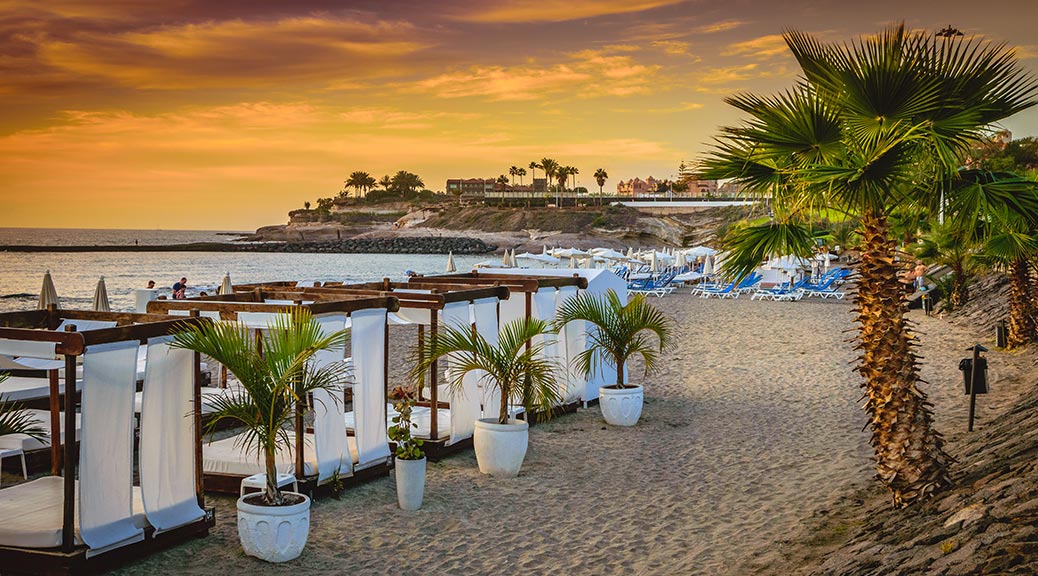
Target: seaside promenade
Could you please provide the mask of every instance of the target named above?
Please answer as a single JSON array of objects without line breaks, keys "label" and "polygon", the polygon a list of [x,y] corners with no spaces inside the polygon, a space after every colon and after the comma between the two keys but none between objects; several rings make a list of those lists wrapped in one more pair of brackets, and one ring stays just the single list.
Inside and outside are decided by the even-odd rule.
[{"label": "seaside promenade", "polygon": [[[872,474],[858,376],[850,370],[854,355],[846,343],[852,323],[851,304],[845,301],[753,302],[746,300],[703,300],[678,292],[656,302],[676,323],[673,346],[665,352],[662,371],[646,380],[646,407],[638,427],[624,429],[605,426],[595,406],[532,428],[528,458],[518,479],[503,481],[479,474],[471,451],[430,464],[424,507],[413,513],[397,509],[393,478],[384,478],[314,502],[310,540],[302,557],[287,565],[266,564],[245,556],[237,543],[233,498],[210,496],[220,519],[212,535],[123,568],[119,574],[327,573],[476,574],[522,572],[528,574],[730,574],[785,573],[810,520],[869,483]],[[937,428],[952,440],[965,431],[966,411],[957,363],[976,336],[955,325],[914,312],[909,317],[918,324],[923,379],[935,408]],[[992,368],[1000,390],[981,401],[979,426],[1020,397],[1024,357],[992,352]],[[405,337],[393,339],[391,377],[402,380]],[[634,382],[643,381],[638,364],[630,368]]]}]

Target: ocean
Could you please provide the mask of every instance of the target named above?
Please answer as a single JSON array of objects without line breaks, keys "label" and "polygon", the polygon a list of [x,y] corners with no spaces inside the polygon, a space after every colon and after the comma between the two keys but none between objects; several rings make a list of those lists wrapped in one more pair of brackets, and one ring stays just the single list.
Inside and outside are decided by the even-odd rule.
[{"label": "ocean", "polygon": [[[446,255],[251,253],[216,252],[88,252],[66,253],[36,252],[0,252],[0,311],[35,309],[44,273],[50,270],[62,307],[89,310],[99,277],[104,276],[112,310],[133,311],[133,289],[144,288],[151,279],[168,297],[172,284],[187,276],[190,297],[204,290],[212,294],[228,272],[234,283],[287,280],[366,282],[383,279],[403,280],[408,270],[424,274],[444,273]],[[54,229],[0,228],[0,245],[135,245],[160,245],[196,242],[231,242],[236,234],[218,231]],[[468,269],[473,264],[494,256],[454,256],[458,270]]]}]

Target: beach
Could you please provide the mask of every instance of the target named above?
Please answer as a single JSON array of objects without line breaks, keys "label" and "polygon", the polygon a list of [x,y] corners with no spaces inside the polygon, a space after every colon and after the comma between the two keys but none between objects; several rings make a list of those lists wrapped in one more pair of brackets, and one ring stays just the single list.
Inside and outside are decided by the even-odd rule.
[{"label": "beach", "polygon": [[[392,476],[345,490],[339,498],[319,497],[312,508],[310,540],[301,558],[286,565],[267,564],[245,556],[238,543],[233,498],[209,495],[206,504],[217,507],[218,525],[208,538],[182,545],[121,569],[119,574],[137,574],[308,573],[482,574],[521,571],[532,574],[729,574],[768,573],[787,559],[789,539],[804,529],[806,519],[822,514],[833,501],[871,483],[872,472],[858,377],[850,370],[852,307],[847,301],[764,302],[703,300],[679,293],[654,301],[674,319],[677,327],[673,345],[664,355],[663,369],[645,381],[638,366],[631,367],[632,380],[647,383],[645,409],[639,425],[625,429],[606,426],[596,406],[532,427],[527,458],[518,479],[502,480],[479,474],[471,450],[429,464],[425,501],[418,513],[398,510]],[[966,407],[957,363],[976,336],[965,329],[915,312],[909,315],[918,325],[925,388],[934,402],[937,428],[951,439],[965,432]],[[1019,397],[1024,358],[992,352],[992,376],[999,393],[980,399],[977,426]],[[394,330],[393,351],[404,351],[409,334]],[[403,354],[394,354],[393,377],[399,379]]]}]

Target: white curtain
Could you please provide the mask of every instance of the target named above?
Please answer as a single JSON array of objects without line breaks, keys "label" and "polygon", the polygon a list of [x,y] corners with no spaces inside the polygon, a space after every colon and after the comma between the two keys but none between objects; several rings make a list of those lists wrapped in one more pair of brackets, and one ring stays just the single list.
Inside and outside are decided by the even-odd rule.
[{"label": "white curtain", "polygon": [[[343,388],[341,383],[332,390],[318,389],[313,392],[314,406],[314,439],[316,456],[318,464],[318,483],[337,475],[344,477],[352,475],[353,463],[348,446],[345,422],[343,415]],[[319,369],[335,363],[345,363],[345,343],[332,349],[318,351],[313,358],[314,367]],[[325,337],[346,328],[346,317],[342,313],[316,317]]]},{"label": "white curtain", "polygon": [[[48,359],[53,360],[56,354],[56,342],[0,339],[0,354],[11,356],[26,357],[38,359]],[[63,360],[61,366],[65,366]]]},{"label": "white curtain", "polygon": [[520,292],[511,292],[509,299],[500,301],[500,324],[504,325],[520,318],[525,318],[526,312],[526,293]]},{"label": "white curtain", "polygon": [[237,321],[249,328],[258,329],[266,329],[274,325],[278,320],[278,316],[287,316],[286,314],[269,312],[237,312]]},{"label": "white curtain", "polygon": [[76,331],[81,332],[92,330],[111,328],[116,327],[117,323],[116,321],[87,320],[83,319],[63,319],[54,332],[64,332],[67,325],[75,325]]},{"label": "white curtain", "polygon": [[[394,315],[400,320],[405,321],[402,323],[413,324],[418,324],[427,326],[431,324],[431,315],[433,311],[428,309],[408,308],[401,307]],[[402,324],[397,319],[393,323]]]},{"label": "white curtain", "polygon": [[[491,345],[496,345],[498,341],[498,300],[494,298],[475,300],[472,308],[477,332]],[[488,385],[484,378],[485,372],[471,372],[470,377],[477,383],[482,382],[482,394],[483,418],[495,418],[499,417],[500,401],[500,391]]]},{"label": "white curtain", "polygon": [[[558,336],[559,354],[559,360],[562,365],[560,384],[563,384],[564,399],[566,403],[578,401],[584,392],[586,383],[582,374],[574,366],[574,360],[585,348],[585,339],[586,323],[582,321],[574,321],[563,326]],[[560,288],[557,293],[557,308],[569,299],[577,296],[578,290],[575,286],[566,286]]]},{"label": "white curtain", "polygon": [[[451,415],[449,445],[473,436],[475,422],[480,416],[480,401],[478,386],[478,375],[471,372],[463,378],[461,390],[457,391],[452,390],[450,401],[450,409]],[[469,302],[454,302],[446,305],[442,312],[443,327],[471,331]],[[448,358],[448,372],[454,359]],[[496,298],[490,300],[496,303]]]},{"label": "white curtain", "polygon": [[[209,318],[215,321],[221,321],[220,311],[208,311],[204,310],[199,312],[200,317]],[[176,316],[190,316],[190,310],[171,309],[166,312],[167,315]]]},{"label": "white curtain", "polygon": [[140,428],[139,459],[141,494],[147,520],[159,533],[185,525],[203,517],[204,512],[198,505],[195,490],[195,435],[193,419],[194,354],[190,350],[169,348],[168,338],[149,339],[144,380]]},{"label": "white curtain", "polygon": [[[553,287],[539,289],[533,296],[533,308],[532,317],[551,323],[555,316],[558,291]],[[562,374],[564,368],[560,363],[558,340],[556,336],[551,334],[536,337],[533,342],[543,344],[541,356],[544,360],[554,363],[559,367],[555,374]],[[558,386],[565,390],[565,377],[558,380]]]},{"label": "white curtain", "polygon": [[143,539],[143,530],[134,526],[132,502],[133,496],[133,432],[136,362],[138,342],[130,341],[89,347],[84,355],[79,478],[79,517],[81,538],[90,549],[88,555],[99,553]]},{"label": "white curtain", "polygon": [[363,465],[379,459],[388,458],[390,454],[388,443],[385,408],[385,351],[384,342],[386,327],[386,309],[370,309],[352,312],[351,350],[354,366],[355,384],[353,388],[353,401],[355,416],[355,432],[359,463]]}]

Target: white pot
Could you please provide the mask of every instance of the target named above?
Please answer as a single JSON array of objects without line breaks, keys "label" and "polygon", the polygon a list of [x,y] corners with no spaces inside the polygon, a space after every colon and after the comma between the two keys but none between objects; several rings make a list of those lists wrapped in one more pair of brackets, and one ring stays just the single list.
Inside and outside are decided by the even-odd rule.
[{"label": "white pot", "polygon": [[508,424],[499,424],[496,418],[476,420],[473,438],[474,448],[480,472],[497,477],[510,478],[517,476],[524,460],[528,445],[529,425],[526,421],[510,420]]},{"label": "white pot", "polygon": [[418,460],[407,460],[395,459],[395,471],[398,500],[398,504],[401,509],[411,511],[418,510],[421,506],[423,499],[427,465],[426,457]]},{"label": "white pot", "polygon": [[599,402],[602,415],[608,424],[619,426],[634,426],[638,421],[642,411],[644,395],[642,386],[631,386],[621,389],[610,387],[599,387]]},{"label": "white pot", "polygon": [[296,559],[301,553],[308,539],[311,500],[304,495],[285,491],[285,495],[294,494],[305,499],[301,503],[285,506],[264,506],[247,503],[245,499],[252,495],[241,497],[237,502],[238,529],[240,540],[246,554],[271,562],[283,562]]}]

